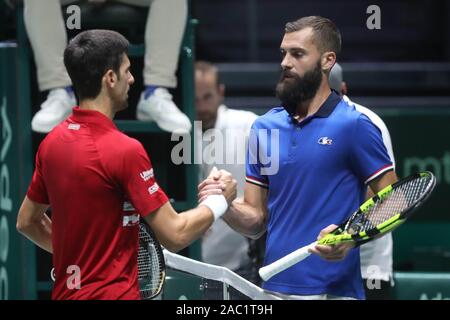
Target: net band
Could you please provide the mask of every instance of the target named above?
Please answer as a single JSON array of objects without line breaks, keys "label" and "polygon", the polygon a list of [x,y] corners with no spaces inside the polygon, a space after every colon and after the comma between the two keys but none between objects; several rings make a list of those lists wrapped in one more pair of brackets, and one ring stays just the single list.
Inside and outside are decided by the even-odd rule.
[{"label": "net band", "polygon": [[176,254],[170,252],[166,250],[163,250],[166,262],[166,266],[176,270],[184,272],[203,278],[222,282],[232,287],[253,300],[281,300],[281,298],[267,292],[261,288],[243,278],[230,270],[230,269],[201,262]]}]

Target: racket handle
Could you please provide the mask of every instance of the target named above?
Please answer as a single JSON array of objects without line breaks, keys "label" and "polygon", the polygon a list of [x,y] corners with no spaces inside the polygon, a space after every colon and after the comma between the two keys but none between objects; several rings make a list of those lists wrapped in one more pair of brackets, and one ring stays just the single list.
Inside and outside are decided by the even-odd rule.
[{"label": "racket handle", "polygon": [[314,247],[318,243],[315,242],[308,245],[298,249],[289,254],[270,264],[264,267],[259,269],[259,274],[261,278],[265,281],[269,280],[270,278],[297,263],[303,260],[308,257],[311,253],[308,252],[308,249]]}]

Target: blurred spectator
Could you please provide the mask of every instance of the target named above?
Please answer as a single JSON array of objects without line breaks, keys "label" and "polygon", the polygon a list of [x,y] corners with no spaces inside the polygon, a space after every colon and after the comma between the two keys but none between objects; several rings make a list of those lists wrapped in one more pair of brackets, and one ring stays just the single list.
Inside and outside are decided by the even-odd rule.
[{"label": "blurred spectator", "polygon": [[[201,177],[207,177],[213,166],[229,171],[237,181],[238,196],[242,196],[245,182],[245,146],[253,121],[257,118],[256,114],[246,111],[230,109],[223,104],[225,89],[224,84],[220,82],[217,66],[205,61],[198,61],[195,65],[196,111],[196,120],[201,121],[202,127],[196,134],[196,145],[199,159],[203,159],[200,168]],[[257,268],[253,266],[249,253],[249,240],[229,227],[223,220],[219,219],[211,227],[202,239],[202,260],[207,263],[223,266],[230,269],[246,279],[255,283],[258,279]],[[223,290],[220,286],[219,290]]]},{"label": "blurred spectator", "polygon": [[[392,298],[393,274],[393,245],[392,234],[390,232],[381,238],[367,243],[361,246],[360,250],[361,266],[361,271],[367,300],[383,300]],[[346,96],[347,92],[347,85],[343,80],[343,69],[337,62],[331,70],[329,78],[330,87],[340,93],[345,101],[356,108],[360,112],[366,115],[381,131],[382,138],[392,162],[395,167],[395,162],[390,134],[385,124],[381,118],[369,109],[353,102]],[[367,197],[372,197],[373,194],[369,187]]]}]

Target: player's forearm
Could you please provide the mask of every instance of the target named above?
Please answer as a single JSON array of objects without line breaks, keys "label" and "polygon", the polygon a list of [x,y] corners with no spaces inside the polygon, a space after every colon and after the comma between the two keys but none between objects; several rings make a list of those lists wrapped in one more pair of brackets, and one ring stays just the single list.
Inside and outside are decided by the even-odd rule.
[{"label": "player's forearm", "polygon": [[266,229],[264,214],[262,209],[257,208],[252,206],[248,203],[242,198],[238,198],[232,202],[232,204],[227,212],[223,217],[223,218],[228,225],[238,232],[249,238],[256,239],[260,237],[264,233]]},{"label": "player's forearm", "polygon": [[166,248],[174,252],[181,250],[189,245],[194,241],[201,237],[208,229],[214,221],[213,215],[211,211],[208,207],[204,206],[199,206],[199,207],[180,213],[180,222],[176,238],[171,247],[172,248]]},{"label": "player's forearm", "polygon": [[17,230],[33,242],[38,246],[52,254],[53,252],[51,237],[51,226],[52,224],[50,219],[45,213],[40,220],[36,220],[22,221],[18,221],[17,226]]}]

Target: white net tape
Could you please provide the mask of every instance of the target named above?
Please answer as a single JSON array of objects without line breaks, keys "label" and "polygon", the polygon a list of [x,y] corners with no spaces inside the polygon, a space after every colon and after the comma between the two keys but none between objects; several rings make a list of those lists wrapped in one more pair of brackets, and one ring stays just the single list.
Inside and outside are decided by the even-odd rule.
[{"label": "white net tape", "polygon": [[202,278],[221,282],[232,287],[244,295],[254,300],[279,300],[282,299],[265,291],[261,288],[243,278],[230,270],[230,269],[201,262],[164,250],[165,262],[166,260],[166,266],[176,270],[188,273]]}]

